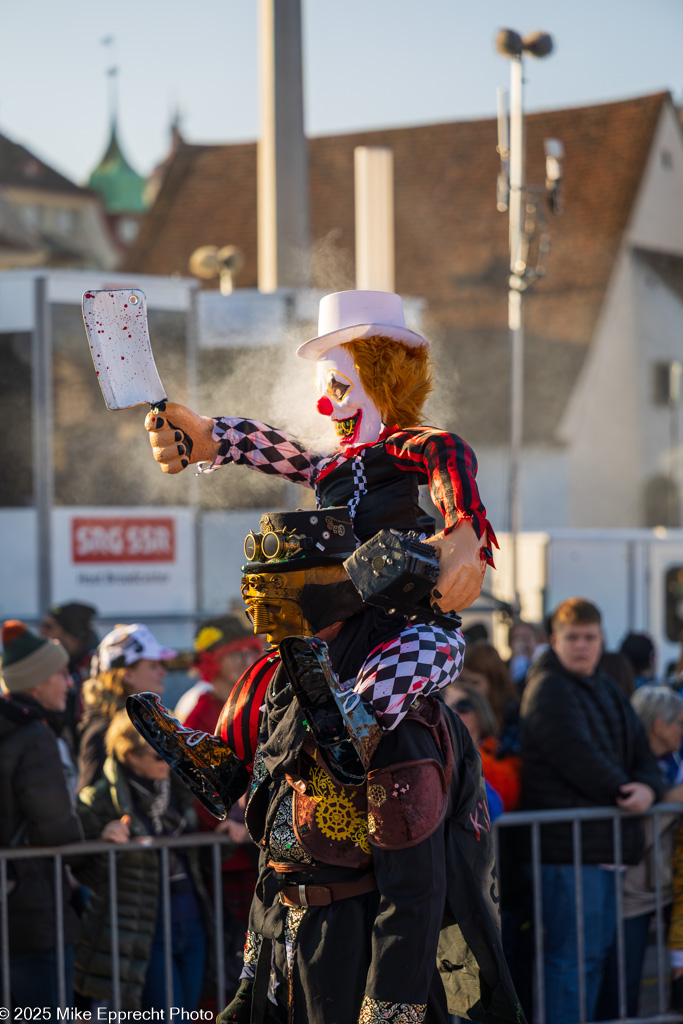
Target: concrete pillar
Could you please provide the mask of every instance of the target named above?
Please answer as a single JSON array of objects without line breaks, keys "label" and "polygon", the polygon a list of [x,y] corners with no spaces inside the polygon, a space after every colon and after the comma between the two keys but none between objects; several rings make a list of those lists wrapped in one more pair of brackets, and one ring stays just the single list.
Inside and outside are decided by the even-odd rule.
[{"label": "concrete pillar", "polygon": [[354,151],[355,186],[356,285],[357,289],[395,291],[394,246],[393,159],[393,153],[390,148],[376,147],[356,147]]},{"label": "concrete pillar", "polygon": [[300,0],[260,0],[259,23],[260,77],[261,88],[260,105],[261,129],[258,147],[258,284],[261,291],[270,292],[283,287],[306,287],[310,282],[310,231],[307,144],[304,133],[301,14]]}]

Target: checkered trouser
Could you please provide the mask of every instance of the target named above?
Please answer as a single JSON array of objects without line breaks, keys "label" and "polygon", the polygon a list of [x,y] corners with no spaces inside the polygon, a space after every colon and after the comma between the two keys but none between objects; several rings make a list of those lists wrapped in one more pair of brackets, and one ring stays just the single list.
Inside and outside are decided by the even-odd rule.
[{"label": "checkered trouser", "polygon": [[418,693],[429,694],[455,681],[462,670],[465,642],[460,630],[446,631],[440,627],[419,623],[408,627],[396,638],[378,646],[371,652],[358,673],[353,689],[372,705],[382,729],[391,730],[403,719]]}]

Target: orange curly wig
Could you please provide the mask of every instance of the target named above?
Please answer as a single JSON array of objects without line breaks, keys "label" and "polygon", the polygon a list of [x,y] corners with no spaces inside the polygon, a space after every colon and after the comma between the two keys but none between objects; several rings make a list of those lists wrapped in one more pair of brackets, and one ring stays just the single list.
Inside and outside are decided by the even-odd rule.
[{"label": "orange curly wig", "polygon": [[350,352],[364,389],[377,407],[386,426],[412,427],[420,425],[424,403],[433,389],[431,369],[427,345],[412,348],[401,343],[381,336],[372,336],[345,343],[342,347]]}]

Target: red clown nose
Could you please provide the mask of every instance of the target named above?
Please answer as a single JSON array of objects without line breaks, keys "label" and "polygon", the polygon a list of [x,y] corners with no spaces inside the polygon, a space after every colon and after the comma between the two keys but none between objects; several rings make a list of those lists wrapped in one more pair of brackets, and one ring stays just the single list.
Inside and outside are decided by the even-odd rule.
[{"label": "red clown nose", "polygon": [[325,416],[331,416],[333,410],[333,406],[330,400],[327,396],[322,396],[317,402],[317,409],[319,413]]}]

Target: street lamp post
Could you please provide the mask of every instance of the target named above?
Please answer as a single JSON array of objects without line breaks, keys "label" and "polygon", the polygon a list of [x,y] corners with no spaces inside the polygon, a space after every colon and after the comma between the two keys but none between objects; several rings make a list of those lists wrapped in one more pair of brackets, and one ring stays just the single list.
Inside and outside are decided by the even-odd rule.
[{"label": "street lamp post", "polygon": [[[523,60],[524,52],[539,58],[550,54],[554,45],[548,33],[536,32],[523,39],[515,30],[501,29],[496,37],[496,47],[499,53],[511,61],[509,128],[505,90],[498,89],[498,150],[501,160],[501,171],[498,178],[497,209],[509,212],[509,250],[508,323],[510,342],[511,375],[509,521],[512,544],[512,577],[513,601],[515,616],[520,614],[518,536],[521,527],[521,501],[520,480],[523,431],[524,391],[524,333],[522,303],[523,292],[545,271],[544,260],[549,247],[541,205],[529,200],[539,190],[525,185],[524,160]],[[559,210],[561,142],[547,139],[546,154],[550,142],[554,163],[551,169],[549,154],[546,169],[546,187],[550,195],[551,209]],[[529,250],[532,239],[537,233],[539,237],[537,260],[534,266],[529,266]]]}]

